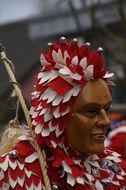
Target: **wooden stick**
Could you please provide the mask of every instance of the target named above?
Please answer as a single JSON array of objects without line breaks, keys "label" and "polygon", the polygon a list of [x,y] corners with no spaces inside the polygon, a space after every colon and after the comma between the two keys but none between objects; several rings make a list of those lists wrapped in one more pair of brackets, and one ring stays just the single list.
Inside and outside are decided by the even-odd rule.
[{"label": "wooden stick", "polygon": [[7,57],[5,53],[4,49],[2,45],[0,45],[0,57],[3,62],[8,73],[10,80],[11,78],[12,84],[17,95],[19,99],[20,103],[20,104],[22,107],[26,120],[31,132],[33,139],[34,144],[37,152],[38,154],[38,158],[40,163],[42,174],[43,176],[46,189],[47,190],[51,190],[51,186],[49,178],[47,173],[46,162],[44,154],[40,147],[36,141],[35,137],[35,133],[32,129],[32,124],[31,119],[29,113],[29,111],[26,105],[22,94],[14,74],[14,72],[11,67],[12,63]]}]

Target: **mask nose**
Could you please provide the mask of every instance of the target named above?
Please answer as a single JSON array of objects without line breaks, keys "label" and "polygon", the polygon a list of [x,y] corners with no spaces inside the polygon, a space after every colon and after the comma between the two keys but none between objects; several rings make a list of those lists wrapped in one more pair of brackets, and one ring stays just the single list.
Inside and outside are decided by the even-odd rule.
[{"label": "mask nose", "polygon": [[110,118],[108,113],[103,109],[100,111],[99,122],[98,123],[99,125],[108,127],[110,124]]}]

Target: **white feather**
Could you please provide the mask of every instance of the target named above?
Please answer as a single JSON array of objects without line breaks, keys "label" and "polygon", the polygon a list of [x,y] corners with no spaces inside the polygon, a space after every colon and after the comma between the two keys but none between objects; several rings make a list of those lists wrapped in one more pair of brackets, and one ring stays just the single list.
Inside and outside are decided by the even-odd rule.
[{"label": "white feather", "polygon": [[84,71],[86,69],[87,63],[86,57],[81,59],[79,64],[83,69]]},{"label": "white feather", "polygon": [[13,170],[16,169],[17,165],[17,164],[16,160],[15,162],[11,162],[11,160],[9,160],[9,165]]},{"label": "white feather", "polygon": [[9,181],[11,188],[13,188],[14,189],[17,183],[17,179],[15,180],[12,179],[10,175],[9,176]]},{"label": "white feather", "polygon": [[50,120],[49,125],[50,132],[51,132],[55,130],[57,125],[56,126],[52,126],[52,122]]},{"label": "white feather", "polygon": [[97,180],[95,184],[96,189],[99,190],[104,190],[103,187],[103,185]]},{"label": "white feather", "polygon": [[38,160],[38,156],[36,152],[33,153],[25,158],[25,162],[27,163],[31,163],[35,161],[37,158]]},{"label": "white feather", "polygon": [[45,114],[47,112],[48,108],[43,108],[39,114],[39,116]]},{"label": "white feather", "polygon": [[77,66],[78,62],[78,57],[76,56],[74,56],[71,61],[71,64],[75,66]]},{"label": "white feather", "polygon": [[17,180],[18,184],[22,187],[23,187],[25,178],[24,179],[24,175],[23,178],[19,178],[18,176]]},{"label": "white feather", "polygon": [[44,118],[45,123],[46,122],[52,119],[53,116],[51,112],[49,110],[45,113]]},{"label": "white feather", "polygon": [[35,132],[36,134],[40,134],[43,128],[43,125],[39,124],[35,127]]},{"label": "white feather", "polygon": [[43,128],[42,132],[41,133],[42,136],[45,137],[50,135],[50,130],[47,128]]},{"label": "white feather", "polygon": [[75,184],[75,179],[71,174],[67,174],[67,183],[71,185],[72,186],[76,185]]},{"label": "white feather", "polygon": [[59,107],[57,107],[53,113],[53,114],[55,118],[59,118],[61,115],[60,110],[59,112]]},{"label": "white feather", "polygon": [[68,91],[65,95],[63,99],[63,103],[69,101],[71,97],[73,94],[73,90],[72,89]]},{"label": "white feather", "polygon": [[27,177],[30,178],[30,177],[32,173],[29,169],[28,171],[25,167],[25,170],[24,170]]},{"label": "white feather", "polygon": [[63,98],[62,96],[57,95],[54,100],[53,99],[52,105],[55,106],[59,105]]},{"label": "white feather", "polygon": [[78,183],[84,185],[84,181],[83,177],[77,177],[76,180]]},{"label": "white feather", "polygon": [[20,163],[17,159],[17,164],[20,170],[23,170],[24,166],[24,164]]},{"label": "white feather", "polygon": [[70,166],[64,161],[62,161],[62,164],[64,171],[70,174],[72,174],[72,171]]},{"label": "white feather", "polygon": [[62,134],[64,130],[60,131],[59,127],[58,125],[55,131],[56,137],[58,137]]}]

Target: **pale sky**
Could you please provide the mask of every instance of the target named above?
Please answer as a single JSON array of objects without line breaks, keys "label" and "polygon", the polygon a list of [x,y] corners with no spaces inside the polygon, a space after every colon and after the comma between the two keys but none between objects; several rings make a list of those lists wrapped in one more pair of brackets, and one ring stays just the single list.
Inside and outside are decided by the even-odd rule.
[{"label": "pale sky", "polygon": [[36,16],[40,14],[41,12],[40,1],[42,0],[0,0],[0,24],[3,24],[16,21],[22,20],[28,18],[32,16]]},{"label": "pale sky", "polygon": [[[42,14],[49,14],[54,11],[60,11],[59,7],[60,8],[66,7],[65,8],[65,9],[68,8],[67,1],[68,0],[0,0],[0,25],[5,24],[12,22],[23,20],[28,18],[38,16]],[[86,6],[87,4],[91,5],[92,3],[96,3],[100,2],[103,3],[111,1],[116,1],[114,0],[84,0]],[[81,8],[82,4],[81,5],[81,0],[73,0],[73,3],[76,8]]]}]

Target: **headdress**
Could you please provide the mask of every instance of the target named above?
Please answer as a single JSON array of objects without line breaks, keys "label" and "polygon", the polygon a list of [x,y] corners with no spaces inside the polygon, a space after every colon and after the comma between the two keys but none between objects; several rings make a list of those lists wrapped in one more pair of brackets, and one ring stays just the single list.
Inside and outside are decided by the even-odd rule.
[{"label": "headdress", "polygon": [[68,41],[62,36],[59,43],[49,43],[49,49],[45,52],[41,54],[40,59],[42,66],[40,73],[38,74],[37,83],[35,87],[35,91],[32,93],[31,108],[32,121],[33,127],[35,131],[37,140],[39,144],[46,145],[52,148],[56,148],[58,144],[61,147],[61,143],[64,137],[64,130],[67,125],[69,118],[69,114],[70,110],[75,98],[78,94],[83,86],[87,83],[88,80],[92,80],[102,78],[107,79],[112,77],[113,73],[109,73],[104,67],[104,60],[101,52],[103,48],[99,48],[92,52],[89,47],[90,43],[81,44],[75,39],[72,41]]}]

